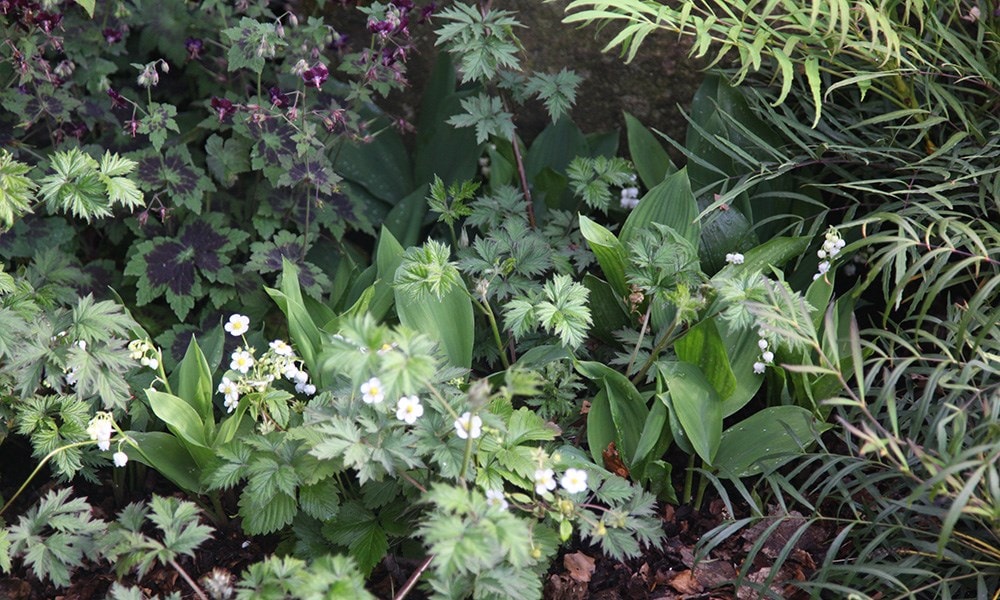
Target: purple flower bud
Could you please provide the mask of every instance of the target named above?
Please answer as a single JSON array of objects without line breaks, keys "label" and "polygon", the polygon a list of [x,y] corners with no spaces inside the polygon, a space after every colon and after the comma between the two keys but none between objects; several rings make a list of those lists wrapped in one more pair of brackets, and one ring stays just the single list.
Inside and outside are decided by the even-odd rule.
[{"label": "purple flower bud", "polygon": [[60,25],[62,18],[62,14],[55,14],[44,12],[40,12],[35,18],[35,24],[40,28],[47,33],[50,33]]},{"label": "purple flower bud", "polygon": [[218,97],[213,97],[210,104],[212,108],[217,114],[220,122],[224,121],[229,116],[236,112],[236,108],[230,100]]},{"label": "purple flower bud", "polygon": [[112,88],[108,88],[107,93],[111,100],[112,104],[111,106],[112,110],[118,108],[123,108],[127,106],[127,102],[123,96],[118,92]]},{"label": "purple flower bud", "polygon": [[329,72],[327,68],[323,63],[319,62],[314,65],[313,67],[302,72],[302,77],[306,84],[319,89],[328,78]]},{"label": "purple flower bud", "polygon": [[188,60],[195,60],[199,58],[204,46],[202,39],[192,37],[187,39],[185,42],[185,48],[188,54]]},{"label": "purple flower bud", "polygon": [[105,28],[102,32],[103,37],[109,45],[115,44],[121,41],[123,36],[122,32],[118,29],[114,28]]},{"label": "purple flower bud", "polygon": [[349,37],[345,34],[336,34],[333,39],[330,45],[338,52],[343,52],[348,47]]},{"label": "purple flower bud", "polygon": [[421,8],[418,23],[422,24],[429,21],[437,7],[436,3],[432,2]]},{"label": "purple flower bud", "polygon": [[268,92],[272,106],[279,108],[283,107],[287,102],[286,98],[286,94],[281,91],[279,87],[274,86],[269,88]]}]

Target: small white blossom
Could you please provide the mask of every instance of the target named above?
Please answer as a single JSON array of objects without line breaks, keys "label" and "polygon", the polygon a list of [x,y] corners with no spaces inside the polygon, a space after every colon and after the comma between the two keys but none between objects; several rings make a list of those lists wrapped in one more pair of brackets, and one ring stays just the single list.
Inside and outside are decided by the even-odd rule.
[{"label": "small white blossom", "polygon": [[556,487],[556,481],[554,475],[554,471],[551,469],[540,469],[535,471],[533,481],[534,479],[536,493],[543,494],[548,491],[553,491]]},{"label": "small white blossom", "polygon": [[217,389],[219,393],[223,394],[225,398],[224,405],[227,409],[228,412],[232,412],[237,406],[239,399],[239,390],[235,382],[224,376]]},{"label": "small white blossom", "polygon": [[621,193],[620,204],[623,209],[630,210],[635,208],[639,202],[639,189],[636,187],[628,187],[622,188]]},{"label": "small white blossom", "polygon": [[286,379],[291,380],[295,380],[300,372],[296,365],[293,363],[289,363],[284,366],[282,370],[282,374]]},{"label": "small white blossom", "polygon": [[238,314],[232,314],[224,327],[225,331],[236,337],[244,335],[249,329],[249,317]]},{"label": "small white blossom", "polygon": [[392,351],[392,350],[398,346],[395,344],[384,343],[381,347],[377,352],[378,355],[384,355]]},{"label": "small white blossom", "polygon": [[402,397],[398,400],[397,405],[396,418],[406,423],[411,425],[415,423],[417,419],[423,415],[424,409],[417,396],[412,395]]},{"label": "small white blossom", "polygon": [[761,338],[758,342],[758,346],[761,350],[765,350],[767,349],[769,344],[767,340],[765,338]]},{"label": "small white blossom", "polygon": [[294,381],[298,384],[302,384],[303,385],[307,383],[309,379],[308,373],[298,369],[293,377]]},{"label": "small white blossom", "polygon": [[282,340],[277,339],[270,342],[269,346],[274,353],[280,356],[292,356],[293,350],[291,346]]},{"label": "small white blossom", "polygon": [[117,467],[123,467],[127,464],[128,460],[127,454],[121,451],[117,451],[112,455],[114,465]]},{"label": "small white blossom", "polygon": [[98,443],[98,448],[102,451],[106,451],[110,449],[110,440],[113,433],[113,425],[109,413],[99,412],[90,421],[87,428],[87,432],[91,440],[96,440]]},{"label": "small white blossom", "polygon": [[727,253],[725,258],[726,262],[730,264],[739,265],[744,263],[745,259],[744,255],[740,253]]},{"label": "small white blossom", "polygon": [[245,350],[237,350],[232,353],[231,358],[230,369],[246,374],[254,364],[254,360],[251,354]]},{"label": "small white blossom", "polygon": [[774,354],[770,351],[766,351],[762,353],[761,358],[763,362],[768,363],[772,363],[774,359]]},{"label": "small white blossom", "polygon": [[382,402],[384,398],[384,392],[381,381],[378,378],[374,377],[361,385],[362,400],[367,404],[377,404]]},{"label": "small white blossom", "polygon": [[502,510],[507,510],[509,506],[502,490],[486,490],[486,504],[491,507],[496,507]]},{"label": "small white blossom", "polygon": [[74,343],[79,348],[84,351],[86,351],[87,345],[86,341],[84,340],[80,340]]},{"label": "small white blossom", "polygon": [[78,367],[74,367],[66,372],[64,376],[67,385],[71,386],[75,386],[78,380],[77,377]]},{"label": "small white blossom", "polygon": [[317,389],[314,384],[305,384],[303,387],[302,393],[306,394],[307,396],[311,396],[316,394]]},{"label": "small white blossom", "polygon": [[469,412],[465,412],[457,419],[453,423],[457,436],[462,439],[475,439],[481,437],[482,421],[478,415],[473,415]]},{"label": "small white blossom", "polygon": [[753,370],[755,374],[763,374],[766,369],[766,363],[757,361],[753,365]]},{"label": "small white blossom", "polygon": [[140,365],[146,366],[152,370],[157,370],[159,365],[157,358],[147,357],[143,356],[140,360]]},{"label": "small white blossom", "polygon": [[571,468],[566,470],[563,476],[560,480],[560,484],[568,493],[573,494],[584,492],[587,488],[587,473],[582,470]]}]

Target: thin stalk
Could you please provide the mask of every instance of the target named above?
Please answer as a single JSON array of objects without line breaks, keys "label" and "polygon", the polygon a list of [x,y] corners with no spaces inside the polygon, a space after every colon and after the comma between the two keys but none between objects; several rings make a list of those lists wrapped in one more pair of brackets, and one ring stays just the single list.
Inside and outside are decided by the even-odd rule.
[{"label": "thin stalk", "polygon": [[97,442],[91,440],[72,443],[62,446],[53,450],[46,455],[29,475],[17,490],[3,506],[0,510],[0,516],[4,513],[26,488],[33,479],[40,471],[45,464],[58,453],[71,448],[93,444]]},{"label": "thin stalk", "polygon": [[631,355],[629,361],[626,371],[625,370],[626,375],[631,372],[636,358],[647,330],[651,314],[652,304],[651,302],[642,318],[642,323],[639,338]]},{"label": "thin stalk", "polygon": [[688,467],[685,472],[685,480],[682,495],[684,505],[691,503],[693,483],[693,475],[695,460],[695,456],[693,453],[689,458]]},{"label": "thin stalk", "polygon": [[651,367],[655,362],[658,355],[667,345],[673,338],[673,334],[680,322],[678,312],[674,317],[670,325],[651,352],[649,357],[646,362],[640,370],[631,380],[633,384],[637,385],[642,381]]},{"label": "thin stalk", "polygon": [[510,363],[506,353],[494,314],[488,302],[481,302],[474,297],[470,292],[469,295],[473,302],[488,319],[495,342],[499,351],[502,364],[505,369],[509,367]]},{"label": "thin stalk", "polygon": [[170,559],[167,563],[177,571],[180,576],[187,582],[199,599],[204,600],[209,600],[207,596],[184,569],[174,560]]},{"label": "thin stalk", "polygon": [[424,571],[428,568],[433,559],[433,555],[426,558],[416,569],[411,575],[403,586],[393,598],[393,600],[401,600],[407,596],[409,592],[413,589]]},{"label": "thin stalk", "polygon": [[529,225],[532,229],[537,228],[533,206],[533,202],[528,184],[524,165],[516,135],[511,139],[515,161],[523,194],[525,198],[527,207],[527,214]]},{"label": "thin stalk", "polygon": [[695,496],[693,507],[696,511],[700,509],[703,501],[704,495],[709,483],[708,478],[702,473],[699,477],[699,482],[696,497]]}]

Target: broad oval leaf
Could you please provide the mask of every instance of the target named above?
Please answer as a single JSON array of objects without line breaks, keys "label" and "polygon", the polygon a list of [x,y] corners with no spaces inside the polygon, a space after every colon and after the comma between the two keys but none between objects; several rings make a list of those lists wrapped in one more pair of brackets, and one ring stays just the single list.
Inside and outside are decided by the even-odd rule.
[{"label": "broad oval leaf", "polygon": [[722,428],[722,403],[717,393],[698,366],[687,362],[680,361],[661,365],[659,370],[670,396],[671,404],[678,421],[695,451],[707,464],[712,465],[720,443]]},{"label": "broad oval leaf", "polygon": [[621,244],[626,247],[640,228],[647,227],[652,223],[659,223],[670,227],[698,248],[701,227],[698,221],[699,210],[685,167],[670,175],[659,184],[646,193],[624,223],[619,238]]},{"label": "broad oval leaf", "polygon": [[196,411],[184,400],[174,395],[147,388],[146,393],[154,414],[166,424],[169,429],[188,444],[203,448],[210,448],[204,436],[203,425]]},{"label": "broad oval leaf", "polygon": [[826,429],[828,425],[818,427],[810,410],[797,406],[777,406],[764,409],[727,429],[722,435],[719,450],[715,457],[714,466],[724,475],[732,477],[746,477],[759,474],[763,470],[777,467],[791,459],[813,440],[813,429]]},{"label": "broad oval leaf", "polygon": [[640,121],[630,114],[626,112],[624,113],[627,129],[629,153],[632,158],[633,163],[643,184],[650,189],[662,182],[667,176],[677,171],[666,151],[656,138]]},{"label": "broad oval leaf", "polygon": [[625,248],[612,232],[582,214],[579,217],[580,230],[597,259],[608,282],[616,294],[623,298],[628,295],[628,286],[625,274],[627,255]]}]

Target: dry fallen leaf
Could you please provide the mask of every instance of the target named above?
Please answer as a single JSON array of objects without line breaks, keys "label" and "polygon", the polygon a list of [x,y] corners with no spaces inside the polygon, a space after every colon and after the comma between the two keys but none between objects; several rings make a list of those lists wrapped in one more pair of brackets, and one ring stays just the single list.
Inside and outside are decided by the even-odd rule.
[{"label": "dry fallen leaf", "polygon": [[702,592],[703,588],[693,575],[691,570],[689,569],[679,573],[674,579],[670,581],[669,585],[678,592],[684,594],[694,594]]},{"label": "dry fallen leaf", "polygon": [[595,569],[595,559],[581,552],[577,552],[572,554],[566,554],[564,557],[564,566],[575,581],[582,582],[589,582]]}]

